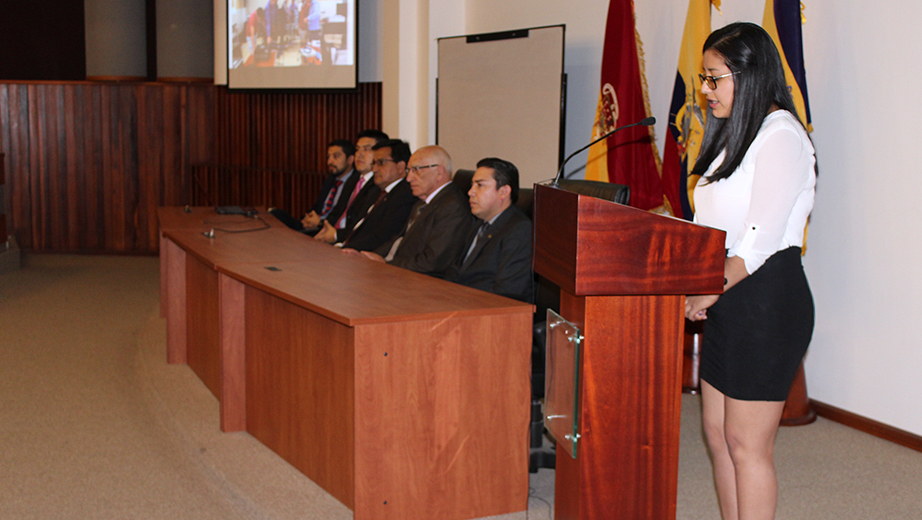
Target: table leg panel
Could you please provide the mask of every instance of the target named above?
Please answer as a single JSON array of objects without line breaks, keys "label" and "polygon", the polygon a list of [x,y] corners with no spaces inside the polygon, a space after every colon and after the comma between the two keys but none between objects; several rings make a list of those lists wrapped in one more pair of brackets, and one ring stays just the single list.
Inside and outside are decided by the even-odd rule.
[{"label": "table leg panel", "polygon": [[489,516],[527,509],[528,472],[527,468],[530,385],[531,314],[501,316],[483,316],[362,326],[356,327],[356,519],[445,520]]},{"label": "table leg panel", "polygon": [[354,333],[353,329],[255,288],[247,286],[245,294],[246,332],[246,413],[247,431],[348,507],[353,508],[354,485],[353,354]]},{"label": "table leg panel", "polygon": [[210,267],[192,256],[188,256],[186,263],[186,295],[187,361],[190,368],[194,371],[216,398],[221,399],[220,324],[218,282],[218,273]]}]

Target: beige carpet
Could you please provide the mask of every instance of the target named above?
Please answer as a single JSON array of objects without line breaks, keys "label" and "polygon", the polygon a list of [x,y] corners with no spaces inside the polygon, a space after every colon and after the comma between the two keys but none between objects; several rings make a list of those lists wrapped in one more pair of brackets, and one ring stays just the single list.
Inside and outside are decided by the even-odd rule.
[{"label": "beige carpet", "polygon": [[[0,276],[0,519],[350,519],[350,511],[245,433],[223,434],[218,430],[218,402],[187,367],[165,364],[165,324],[159,317],[159,270],[156,258],[53,256],[25,256],[22,270]],[[779,520],[922,519],[922,454],[821,419],[811,426],[781,429],[776,447],[781,491]],[[718,519],[709,464],[700,432],[700,405],[696,396],[684,396],[677,520]],[[552,518],[554,471],[543,470],[532,477],[528,512],[493,518],[507,520]]]}]

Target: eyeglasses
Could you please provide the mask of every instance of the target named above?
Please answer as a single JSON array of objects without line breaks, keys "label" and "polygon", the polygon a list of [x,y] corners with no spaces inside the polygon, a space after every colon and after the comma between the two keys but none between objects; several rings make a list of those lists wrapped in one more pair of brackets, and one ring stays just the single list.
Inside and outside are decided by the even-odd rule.
[{"label": "eyeglasses", "polygon": [[431,165],[419,166],[415,166],[407,168],[406,171],[407,174],[411,173],[418,174],[420,170],[440,166],[437,164],[429,164]]},{"label": "eyeglasses", "polygon": [[702,73],[698,74],[699,78],[703,84],[705,84],[712,90],[717,88],[717,80],[730,76],[734,75],[740,72],[732,72],[719,76],[713,76],[705,75]]},{"label": "eyeglasses", "polygon": [[376,159],[372,161],[371,162],[373,166],[383,167],[387,162],[392,162],[396,163],[397,162],[390,158],[382,158],[380,159]]}]

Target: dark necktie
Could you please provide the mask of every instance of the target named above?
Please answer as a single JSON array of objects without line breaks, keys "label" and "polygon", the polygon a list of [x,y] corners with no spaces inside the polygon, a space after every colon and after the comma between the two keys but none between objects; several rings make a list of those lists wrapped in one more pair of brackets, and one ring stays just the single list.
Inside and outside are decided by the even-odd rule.
[{"label": "dark necktie", "polygon": [[426,201],[420,201],[415,205],[407,224],[403,232],[395,241],[392,245],[388,253],[385,257],[386,261],[390,262],[393,258],[400,246],[400,245],[407,234],[410,228],[418,217],[421,212],[426,205]]},{"label": "dark necktie", "polygon": [[427,203],[424,201],[420,201],[415,207],[408,221],[406,229],[403,234],[405,236],[407,232],[418,217],[423,209],[426,207]]},{"label": "dark necktie", "polygon": [[480,227],[462,263],[463,264],[467,262],[467,261],[479,242],[483,239],[491,223],[485,221]]},{"label": "dark necktie", "polygon": [[324,217],[329,213],[332,208],[337,194],[339,189],[343,182],[342,180],[336,180],[334,186],[331,190],[324,206],[323,211],[321,216]]},{"label": "dark necktie", "polygon": [[369,209],[369,211],[383,201],[388,193],[387,191],[383,190],[381,190],[375,202]]},{"label": "dark necktie", "polygon": [[366,217],[361,219],[353,228],[350,232],[348,236],[343,242],[344,247],[348,247],[348,242],[361,226],[364,222],[367,217],[377,205],[384,201],[388,193],[387,191],[381,190],[374,204],[369,207]]}]

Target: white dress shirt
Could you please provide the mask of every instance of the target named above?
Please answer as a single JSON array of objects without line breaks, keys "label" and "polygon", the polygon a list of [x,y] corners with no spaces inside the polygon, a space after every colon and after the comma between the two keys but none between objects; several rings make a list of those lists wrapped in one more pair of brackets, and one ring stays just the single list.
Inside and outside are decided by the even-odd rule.
[{"label": "white dress shirt", "polygon": [[724,161],[725,151],[720,153],[699,181],[694,193],[696,213],[694,222],[727,231],[726,246],[729,256],[737,256],[743,259],[748,273],[752,274],[774,253],[792,246],[803,246],[805,225],[813,206],[815,183],[815,159],[813,146],[803,127],[790,112],[778,109],[766,116],[759,131],[737,170],[730,177],[706,185],[707,177]]}]

